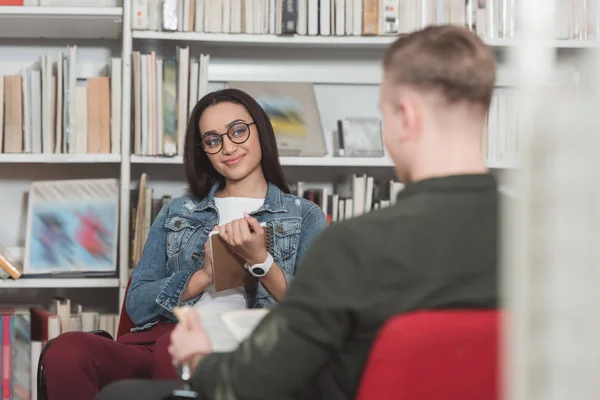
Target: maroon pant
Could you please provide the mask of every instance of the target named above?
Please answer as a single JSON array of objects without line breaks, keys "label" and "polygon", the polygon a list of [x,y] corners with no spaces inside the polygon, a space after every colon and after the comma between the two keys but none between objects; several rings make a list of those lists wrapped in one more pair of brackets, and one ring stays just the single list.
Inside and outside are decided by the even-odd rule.
[{"label": "maroon pant", "polygon": [[178,379],[167,350],[170,340],[170,332],[176,325],[172,324],[158,324],[148,331],[125,334],[116,341],[86,332],[68,332],[57,337],[47,350],[42,360],[46,385],[48,400],[93,400],[97,393],[105,386],[116,381],[129,378]]}]

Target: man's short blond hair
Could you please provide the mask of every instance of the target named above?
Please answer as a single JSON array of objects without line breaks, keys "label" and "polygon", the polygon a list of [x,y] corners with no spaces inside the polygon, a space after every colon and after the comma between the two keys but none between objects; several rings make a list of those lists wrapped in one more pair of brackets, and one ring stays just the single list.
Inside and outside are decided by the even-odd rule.
[{"label": "man's short blond hair", "polygon": [[386,50],[383,60],[385,75],[393,84],[404,85],[420,90],[439,92],[448,103],[466,102],[483,106],[486,111],[489,107],[495,83],[495,57],[490,48],[475,34],[463,27],[448,25],[432,26],[400,37]]}]

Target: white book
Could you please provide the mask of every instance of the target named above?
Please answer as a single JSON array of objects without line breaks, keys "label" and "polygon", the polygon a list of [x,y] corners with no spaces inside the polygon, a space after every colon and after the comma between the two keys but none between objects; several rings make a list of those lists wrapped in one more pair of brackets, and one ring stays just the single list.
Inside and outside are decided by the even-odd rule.
[{"label": "white book", "polygon": [[41,83],[42,77],[41,70],[37,69],[30,70],[30,80],[29,85],[31,110],[30,108],[31,123],[30,127],[31,131],[31,151],[35,154],[42,154],[42,92]]},{"label": "white book", "polygon": [[242,0],[230,0],[231,7],[230,18],[230,33],[238,33],[236,34],[242,33]]},{"label": "white book", "polygon": [[122,59],[119,57],[114,57],[111,61],[111,75],[110,79],[111,89],[111,153],[116,154],[120,154],[121,134],[121,124],[122,118],[121,114],[122,108],[122,93],[121,89],[122,75]]},{"label": "white book", "polygon": [[149,0],[132,0],[131,7],[131,30],[147,30],[149,27],[148,13],[149,13]]},{"label": "white book", "polygon": [[68,48],[69,53],[68,60],[68,78],[69,82],[68,89],[68,103],[69,107],[68,112],[68,120],[70,132],[68,136],[69,140],[68,145],[68,152],[71,154],[75,153],[76,146],[77,130],[75,120],[77,104],[75,100],[75,89],[77,82],[77,46],[75,45]]},{"label": "white book", "polygon": [[148,92],[149,100],[149,113],[148,117],[149,131],[149,148],[148,155],[154,156],[157,154],[156,143],[156,105],[156,53],[153,51],[148,57],[148,70],[149,94]]},{"label": "white book", "polygon": [[148,69],[148,55],[142,55],[141,58],[141,155],[148,155],[149,122],[148,95],[148,84],[149,80]]},{"label": "white book", "polygon": [[218,33],[223,33],[223,15],[224,11],[223,6],[224,0],[209,0],[214,4],[211,8],[211,13],[210,20],[212,25],[211,32]]},{"label": "white book", "polygon": [[156,31],[160,31],[162,23],[162,0],[148,0],[147,27],[146,29]]},{"label": "white book", "polygon": [[361,215],[364,213],[365,207],[367,176],[365,175],[354,175],[352,180],[353,202],[353,206],[352,215],[356,217]]},{"label": "white book", "polygon": [[354,0],[346,0],[345,5],[345,34],[347,35],[351,35],[353,34],[354,26],[354,14],[353,16],[354,10]]},{"label": "white book", "polygon": [[189,111],[190,115],[198,100],[198,91],[199,87],[198,83],[199,77],[199,61],[195,59],[190,61],[190,75],[189,98]]},{"label": "white book", "polygon": [[156,91],[157,95],[156,102],[157,105],[156,110],[156,123],[157,129],[156,131],[157,155],[162,155],[164,152],[163,141],[164,133],[163,110],[163,60],[159,58],[156,61]]},{"label": "white book", "polygon": [[188,96],[189,74],[189,47],[178,48],[178,55],[177,59],[178,65],[177,102],[178,106],[177,110],[178,114],[177,119],[177,155],[183,155],[187,125],[188,109]]},{"label": "white book", "polygon": [[212,24],[210,19],[211,15],[211,11],[214,6],[213,2],[208,0],[204,0],[203,17],[203,23],[204,29],[203,31],[208,33],[212,32]]},{"label": "white book", "polygon": [[133,82],[133,95],[134,113],[133,117],[134,121],[134,154],[142,155],[141,137],[142,136],[141,129],[142,118],[141,117],[141,54],[139,51],[132,51],[132,70],[133,74],[132,78]]},{"label": "white book", "polygon": [[262,7],[262,0],[254,0],[253,19],[254,17],[253,25],[254,23],[254,33],[257,34],[262,34],[262,13],[261,15]]},{"label": "white book", "polygon": [[63,108],[64,104],[63,91],[63,81],[64,75],[63,71],[64,67],[64,56],[62,52],[59,52],[57,58],[57,72],[56,76],[55,99],[55,130],[54,153],[62,153],[62,146],[64,133],[63,116]]},{"label": "white book", "polygon": [[319,35],[319,0],[308,0],[307,17],[308,22],[307,31],[307,35]]},{"label": "white book", "polygon": [[222,2],[221,8],[222,12],[222,21],[221,32],[224,33],[231,33],[231,20],[232,8],[232,4],[231,0],[221,0]]},{"label": "white book", "polygon": [[184,4],[182,5],[183,11],[182,9],[183,15],[183,22],[182,29],[179,30],[188,31],[189,24],[191,15],[190,14],[190,1],[195,1],[193,0],[183,0],[183,2],[178,2]]},{"label": "white book", "polygon": [[[320,17],[319,35],[324,36],[331,36],[331,13],[332,9],[331,5],[332,5],[330,0],[320,0],[319,19]],[[356,1],[362,2],[362,0],[353,0]]]},{"label": "white book", "polygon": [[335,0],[335,36],[345,36],[345,0]]},{"label": "white book", "polygon": [[182,0],[178,0],[177,3],[177,30],[180,31],[185,31],[184,24],[185,23],[184,19],[185,15],[184,10],[184,1]]},{"label": "white book", "polygon": [[208,75],[210,58],[210,54],[200,54],[200,62],[198,84],[198,98],[200,99],[205,96],[208,92],[208,83],[209,79]]},{"label": "white book", "polygon": [[269,312],[267,309],[246,309],[221,313],[207,309],[186,306],[176,308],[174,311],[179,320],[184,320],[186,312],[197,312],[200,318],[203,327],[206,331],[211,342],[213,352],[229,352],[235,350],[241,342],[248,338],[261,321]]},{"label": "white book", "polygon": [[[276,5],[276,0],[268,0],[268,34],[277,34],[277,27],[276,20],[277,22]],[[298,14],[299,16],[301,6],[302,2],[306,2],[306,0],[298,0]],[[238,0],[243,1],[245,0]],[[300,32],[297,33],[300,34]]]},{"label": "white book", "polygon": [[195,24],[194,28],[195,32],[204,32],[204,17],[205,9],[204,0],[194,0],[196,1],[195,6],[195,18],[194,22]]},{"label": "white book", "polygon": [[87,110],[88,108],[87,103],[88,94],[86,81],[82,80],[78,80],[75,90],[75,100],[77,103],[77,113],[75,117],[75,123],[77,127],[76,131],[78,136],[76,142],[75,154],[86,154],[88,151],[87,147],[88,145],[88,134],[87,129],[88,121]]},{"label": "white book", "polygon": [[363,0],[353,0],[352,23],[352,34],[358,36],[362,35],[362,30],[363,8]]},{"label": "white book", "polygon": [[52,61],[49,55],[44,55],[42,58],[42,137],[42,150],[44,154],[49,154],[53,152],[54,144],[54,134],[55,130],[54,119],[54,107],[55,101],[54,97],[56,94],[53,81],[53,74]]},{"label": "white book", "polygon": [[23,143],[23,153],[31,153],[32,146],[31,117],[31,111],[30,92],[29,88],[30,82],[30,74],[31,70],[28,68],[23,70],[21,74],[22,80],[22,109],[23,117],[22,115]]},{"label": "white book", "polygon": [[244,6],[245,14],[244,12],[245,32],[243,33],[252,34],[257,33],[255,32],[254,23],[254,2],[258,0],[241,0],[245,2],[245,8]]}]

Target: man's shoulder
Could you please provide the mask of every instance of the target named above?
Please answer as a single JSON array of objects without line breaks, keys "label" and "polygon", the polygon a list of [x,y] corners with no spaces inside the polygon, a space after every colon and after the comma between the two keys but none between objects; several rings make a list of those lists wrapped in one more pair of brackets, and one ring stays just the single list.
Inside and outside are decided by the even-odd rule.
[{"label": "man's shoulder", "polygon": [[399,217],[387,209],[383,209],[370,212],[353,218],[332,223],[324,232],[321,241],[325,241],[325,247],[335,243],[346,246],[350,248],[365,248],[365,242],[370,242],[374,233],[383,231],[391,224],[396,224]]},{"label": "man's shoulder", "polygon": [[385,208],[371,211],[362,215],[354,217],[350,219],[341,221],[334,224],[341,229],[352,232],[356,235],[362,236],[373,231],[378,231],[392,225],[396,226],[401,225],[402,221],[408,221],[413,213],[408,209],[403,210],[402,208],[393,206]]}]

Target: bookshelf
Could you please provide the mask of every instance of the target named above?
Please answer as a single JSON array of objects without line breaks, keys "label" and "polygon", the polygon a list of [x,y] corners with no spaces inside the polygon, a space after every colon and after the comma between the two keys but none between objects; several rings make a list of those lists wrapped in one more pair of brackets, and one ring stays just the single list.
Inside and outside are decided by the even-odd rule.
[{"label": "bookshelf", "polygon": [[119,278],[64,278],[60,279],[52,278],[22,278],[17,280],[10,280],[0,281],[0,289],[8,289],[23,288],[28,289],[69,288],[115,288],[119,286]]},{"label": "bookshelf", "polygon": [[[57,288],[119,288],[119,298],[107,300],[119,306],[123,299],[128,277],[130,237],[130,194],[142,172],[148,172],[151,186],[156,187],[158,193],[182,194],[184,186],[181,157],[150,157],[131,154],[131,97],[132,51],[155,52],[161,56],[174,56],[175,46],[190,46],[190,56],[197,57],[202,51],[212,55],[208,72],[210,90],[220,89],[227,81],[313,82],[324,131],[331,132],[337,120],[348,116],[379,116],[377,108],[378,85],[381,79],[381,56],[384,50],[396,37],[390,36],[278,36],[266,34],[241,34],[131,30],[132,0],[124,0],[122,7],[101,8],[93,7],[0,7],[0,75],[16,73],[20,68],[33,62],[43,53],[53,54],[71,44],[77,44],[83,53],[79,76],[93,76],[103,69],[112,57],[122,57],[121,154],[0,154],[0,192],[9,194],[0,199],[0,210],[11,218],[0,217],[0,246],[22,244],[22,238],[14,227],[22,225],[22,199],[31,181],[39,179],[67,179],[71,177],[115,177],[120,179],[120,236],[118,276],[112,278],[34,279],[0,282],[0,288]],[[342,158],[326,157],[282,157],[281,162],[291,181],[301,178],[331,180],[341,175],[370,171],[384,177],[394,177],[390,158]],[[485,40],[499,55],[498,86],[511,86],[514,75],[503,56],[505,50],[518,45],[518,38]],[[544,45],[558,49],[575,51],[598,46],[597,40],[545,40]],[[516,164],[508,162],[493,162],[488,166],[501,172],[515,169]]]},{"label": "bookshelf", "polygon": [[122,25],[123,9],[119,7],[30,7],[6,6],[0,8],[0,38],[30,38],[34,39],[47,38],[99,39],[120,39],[122,35]]},{"label": "bookshelf", "polygon": [[0,154],[0,164],[7,163],[60,163],[79,163],[83,164],[96,163],[120,163],[121,159],[120,154],[38,154]]},{"label": "bookshelf", "polygon": [[[317,166],[318,167],[392,167],[393,163],[391,159],[387,157],[333,157],[329,156],[319,157],[288,157],[280,157],[280,162],[282,166],[287,167]],[[172,157],[153,157],[132,155],[130,159],[132,164],[183,164],[183,158],[178,156]]]},{"label": "bookshelf", "polygon": [[[314,48],[377,49],[384,49],[395,40],[395,36],[315,36],[295,35],[281,36],[266,34],[238,34],[187,32],[141,31],[132,31],[132,38],[136,40],[159,41],[197,42],[210,46],[234,46],[243,45],[255,47],[268,47],[272,48],[283,47],[306,48]],[[542,42],[545,46],[560,49],[574,49],[593,48],[600,45],[600,41],[592,40],[555,39]],[[514,47],[519,44],[518,38],[512,38],[506,39],[500,38],[498,39],[485,39],[486,44],[495,49],[500,51],[505,48]]]}]

